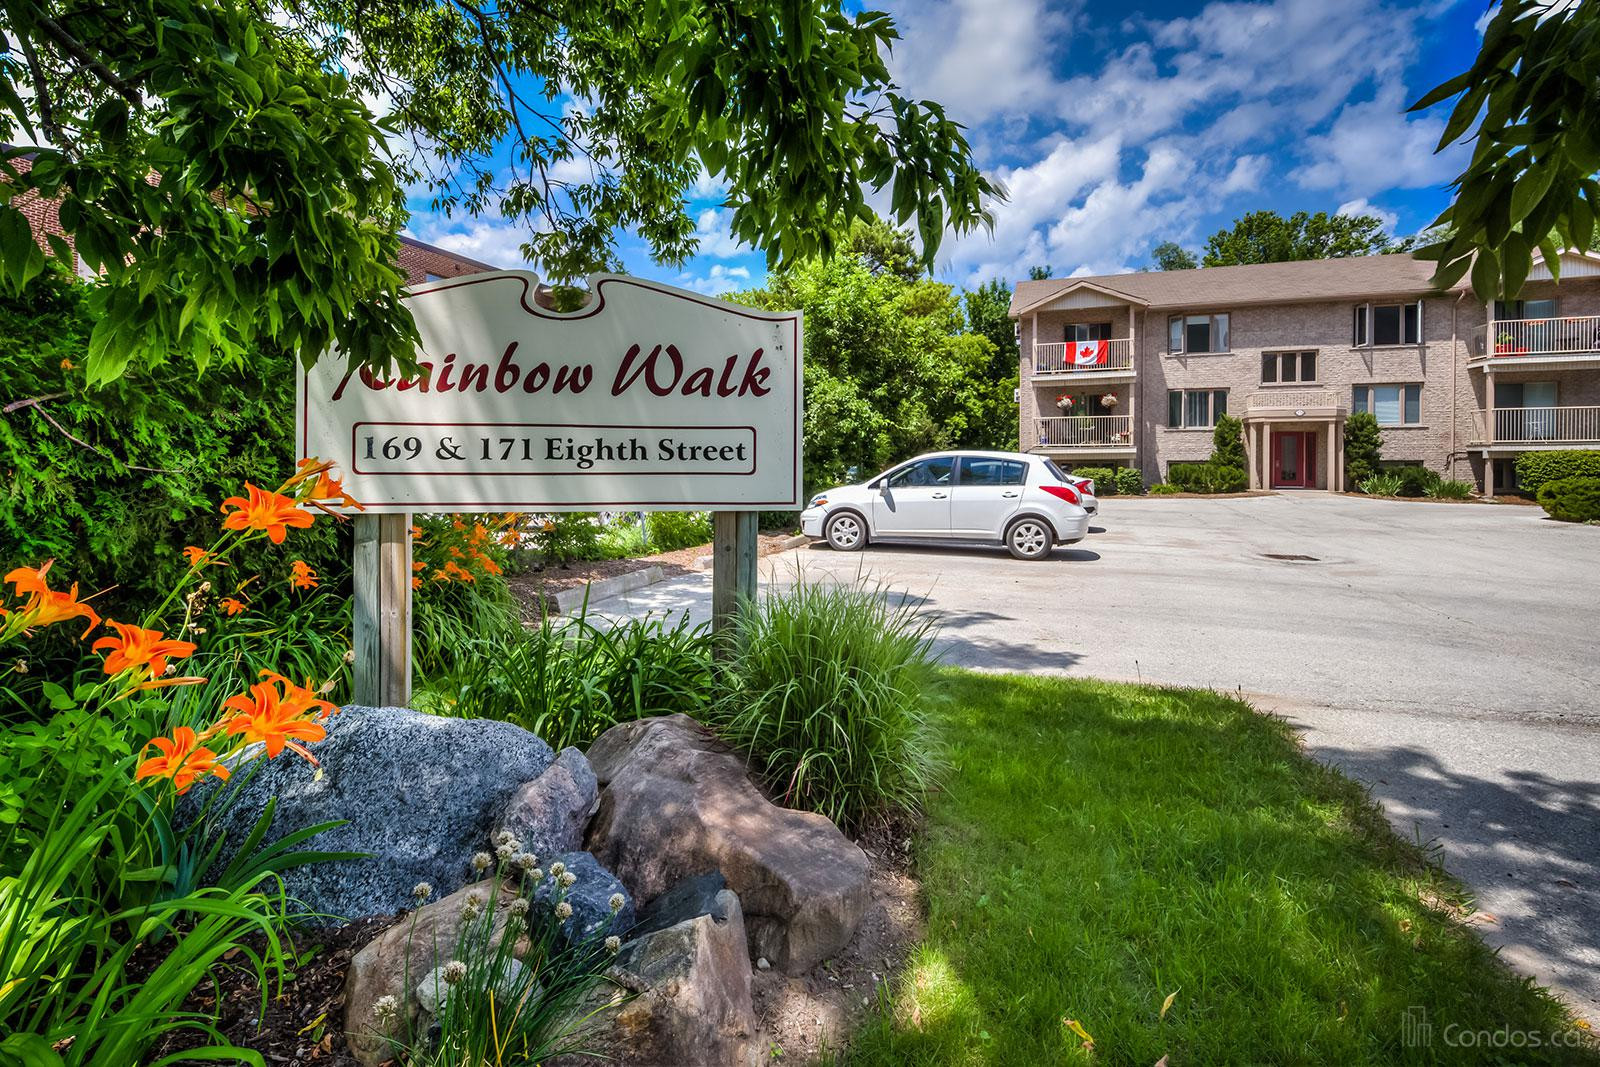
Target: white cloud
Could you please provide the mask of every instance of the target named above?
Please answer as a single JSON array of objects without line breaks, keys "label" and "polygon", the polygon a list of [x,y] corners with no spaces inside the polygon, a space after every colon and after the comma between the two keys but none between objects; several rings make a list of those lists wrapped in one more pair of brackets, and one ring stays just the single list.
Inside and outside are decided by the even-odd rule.
[{"label": "white cloud", "polygon": [[527,237],[525,229],[503,221],[481,218],[462,220],[453,220],[438,216],[415,218],[406,232],[417,239],[502,269],[516,269],[530,266],[520,250]]},{"label": "white cloud", "polygon": [[1311,189],[1329,189],[1350,197],[1366,197],[1388,189],[1443,186],[1465,167],[1468,148],[1457,143],[1436,156],[1434,150],[1446,121],[1443,113],[1427,113],[1412,118],[1405,115],[1406,97],[1403,84],[1385,86],[1373,100],[1349,104],[1342,109],[1327,132],[1307,138],[1306,148],[1311,164],[1296,173],[1301,185]]},{"label": "white cloud", "polygon": [[748,268],[741,266],[728,266],[720,264],[713,264],[705,275],[697,275],[687,272],[679,275],[674,284],[711,296],[717,296],[750,287],[752,275]]},{"label": "white cloud", "polygon": [[730,227],[733,213],[731,209],[707,208],[697,214],[694,236],[698,242],[698,254],[720,259],[727,259],[748,254],[752,250],[740,242],[732,235]]},{"label": "white cloud", "polygon": [[1346,201],[1340,205],[1334,214],[1344,216],[1372,216],[1381,220],[1386,230],[1392,232],[1399,221],[1397,213],[1378,207],[1364,197]]}]

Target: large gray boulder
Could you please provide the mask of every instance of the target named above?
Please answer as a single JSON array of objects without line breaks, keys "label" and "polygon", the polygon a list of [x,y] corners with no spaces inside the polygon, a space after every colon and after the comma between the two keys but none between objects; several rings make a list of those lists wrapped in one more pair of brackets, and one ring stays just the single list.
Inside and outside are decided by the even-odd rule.
[{"label": "large gray boulder", "polygon": [[[277,806],[266,841],[324,822],[344,819],[347,824],[322,832],[300,847],[320,851],[369,853],[367,858],[311,863],[284,873],[287,892],[328,922],[394,913],[412,905],[412,887],[427,881],[443,896],[478,877],[469,864],[474,853],[490,850],[495,817],[523,784],[538,779],[555,760],[551,748],[534,734],[506,722],[428,716],[405,708],[348,706],[328,721],[326,739],[310,746],[321,764],[320,775],[290,752],[258,763],[234,776],[240,787],[218,823],[229,839],[219,861],[227,864],[273,797]],[[198,786],[180,811],[191,818],[209,793]]]},{"label": "large gray boulder", "polygon": [[511,795],[497,816],[495,829],[509,831],[521,842],[524,850],[534,853],[542,861],[557,854],[582,850],[585,826],[599,804],[597,780],[585,757],[578,749],[569,747],[558,753],[553,764],[538,778],[523,785]]},{"label": "large gray boulder", "polygon": [[[624,884],[602,866],[588,852],[565,852],[549,857],[551,863],[542,880],[533,890],[533,902],[543,911],[553,911],[559,901],[563,901],[572,907],[573,913],[561,926],[561,937],[567,944],[614,935],[625,937],[636,922],[634,903]],[[563,873],[571,873],[577,881],[563,891],[558,889],[553,871],[555,862],[562,863]],[[613,913],[609,905],[612,895],[622,895],[622,908]]]},{"label": "large gray boulder", "polygon": [[787,973],[800,974],[842,949],[851,940],[870,900],[868,858],[824,816],[779,807],[766,800],[747,778],[743,761],[687,715],[675,715],[620,724],[598,738],[588,752],[589,761],[603,787],[599,811],[589,829],[588,851],[625,883],[644,906],[685,877],[717,870],[740,898],[751,958],[764,957]]}]

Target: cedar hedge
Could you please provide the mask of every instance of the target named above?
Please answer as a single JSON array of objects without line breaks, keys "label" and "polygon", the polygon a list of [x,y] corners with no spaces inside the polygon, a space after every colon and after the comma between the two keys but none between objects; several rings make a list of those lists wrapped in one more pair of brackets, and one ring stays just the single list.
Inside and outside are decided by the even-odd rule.
[{"label": "cedar hedge", "polygon": [[1570,522],[1600,522],[1600,477],[1569,477],[1543,483],[1537,493],[1537,501],[1553,519]]},{"label": "cedar hedge", "polygon": [[1600,477],[1600,450],[1555,450],[1523,453],[1516,461],[1516,474],[1519,487],[1523,492],[1537,496],[1541,487],[1551,481],[1576,477],[1593,478]]}]

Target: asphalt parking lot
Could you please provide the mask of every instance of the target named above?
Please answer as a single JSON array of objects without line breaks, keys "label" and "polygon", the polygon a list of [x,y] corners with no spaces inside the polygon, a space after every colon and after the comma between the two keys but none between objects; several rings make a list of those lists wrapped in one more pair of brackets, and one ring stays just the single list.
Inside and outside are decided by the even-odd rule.
[{"label": "asphalt parking lot", "polygon": [[[1439,845],[1444,862],[1477,891],[1485,935],[1515,964],[1566,994],[1580,1013],[1600,1023],[1600,528],[1550,523],[1536,507],[1380,501],[1312,493],[1229,499],[1106,499],[1090,538],[1035,564],[1015,561],[1001,549],[880,546],[847,555],[816,545],[763,560],[763,581],[866,579],[917,600],[942,620],[941,650],[948,662],[985,670],[1040,672],[1235,690],[1297,723],[1311,751],[1369,784],[1400,833]],[[709,609],[709,578],[691,575],[593,606],[609,614]]]}]

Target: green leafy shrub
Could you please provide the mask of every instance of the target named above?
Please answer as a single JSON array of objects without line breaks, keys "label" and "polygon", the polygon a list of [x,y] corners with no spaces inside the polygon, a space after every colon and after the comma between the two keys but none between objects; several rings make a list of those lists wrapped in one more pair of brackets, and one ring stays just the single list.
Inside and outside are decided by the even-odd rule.
[{"label": "green leafy shrub", "polygon": [[1431,469],[1420,465],[1404,465],[1384,468],[1383,472],[1399,477],[1401,486],[1398,495],[1405,497],[1422,497],[1442,480],[1440,475]]},{"label": "green leafy shrub", "polygon": [[1107,496],[1114,495],[1117,491],[1114,468],[1106,467],[1079,467],[1070,471],[1071,477],[1091,479],[1095,482],[1095,495],[1100,496]]},{"label": "green leafy shrub", "polygon": [[1466,500],[1471,498],[1475,488],[1474,483],[1457,479],[1440,479],[1425,490],[1425,495],[1433,498],[1453,500]]},{"label": "green leafy shrub", "polygon": [[1538,491],[1537,500],[1550,517],[1563,521],[1574,522],[1591,522],[1600,521],[1600,477],[1569,477],[1543,483]]},{"label": "green leafy shrub", "polygon": [[714,683],[705,624],[691,625],[685,615],[671,623],[661,618],[630,620],[615,626],[581,617],[525,628],[521,626],[465,637],[449,669],[434,676],[416,696],[417,707],[432,713],[510,721],[540,736],[554,748],[587,744],[614,724],[653,715],[681,712],[703,719]]},{"label": "green leafy shrub", "polygon": [[1359,485],[1378,473],[1381,456],[1381,432],[1375,416],[1369,412],[1358,412],[1347,416],[1344,427],[1344,444],[1347,480],[1349,484]]},{"label": "green leafy shrub", "polygon": [[1214,494],[1244,492],[1248,486],[1248,476],[1243,468],[1207,463],[1174,463],[1169,465],[1168,479],[1170,483],[1178,487],[1179,491],[1202,494]]},{"label": "green leafy shrub", "polygon": [[1356,485],[1360,491],[1370,496],[1389,497],[1399,496],[1404,482],[1398,473],[1377,473],[1368,476]]},{"label": "green leafy shrub", "polygon": [[1145,490],[1142,473],[1138,468],[1130,467],[1123,467],[1115,470],[1112,481],[1115,487],[1115,493],[1122,495],[1142,495]]},{"label": "green leafy shrub", "polygon": [[1173,495],[1186,491],[1180,486],[1168,483],[1157,483],[1152,485],[1148,488],[1148,492],[1152,495]]},{"label": "green leafy shrub", "polygon": [[597,559],[600,555],[600,528],[593,513],[585,512],[550,514],[534,524],[529,532],[530,545],[547,566],[565,566],[572,562]]},{"label": "green leafy shrub", "polygon": [[602,559],[618,559],[640,557],[648,554],[653,550],[647,545],[645,524],[635,515],[625,514],[614,518],[603,526],[598,539],[598,556]]},{"label": "green leafy shrub", "polygon": [[1224,414],[1217,417],[1213,433],[1213,453],[1209,462],[1215,466],[1243,470],[1247,467],[1247,459],[1243,439],[1243,423],[1238,417]]},{"label": "green leafy shrub", "polygon": [[649,544],[653,552],[665,552],[705,544],[713,539],[712,519],[708,513],[694,512],[658,511],[649,513],[646,520]]},{"label": "green leafy shrub", "polygon": [[742,604],[711,724],[726,741],[745,754],[756,774],[789,805],[820,812],[845,828],[858,829],[872,814],[889,809],[916,809],[935,777],[939,763],[924,715],[933,683],[932,620],[920,615],[911,603],[883,589],[798,581],[791,587]]},{"label": "green leafy shrub", "polygon": [[1516,475],[1519,488],[1524,492],[1537,496],[1538,491],[1546,482],[1573,477],[1600,477],[1600,450],[1571,450],[1528,451],[1516,459]]}]

